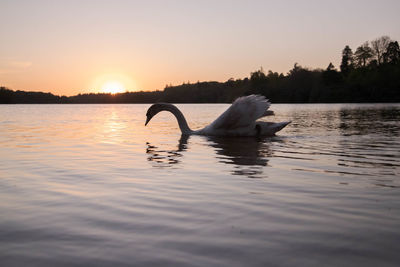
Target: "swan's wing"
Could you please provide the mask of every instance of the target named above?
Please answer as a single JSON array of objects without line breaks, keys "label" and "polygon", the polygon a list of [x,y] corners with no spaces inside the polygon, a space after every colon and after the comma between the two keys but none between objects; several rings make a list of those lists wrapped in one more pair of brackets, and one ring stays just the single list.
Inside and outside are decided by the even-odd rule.
[{"label": "swan's wing", "polygon": [[216,130],[220,129],[224,129],[229,130],[248,126],[255,122],[258,119],[262,117],[268,115],[272,115],[267,111],[270,106],[270,102],[263,96],[255,95],[249,95],[251,96],[246,96],[236,99],[231,106],[214,121],[209,127]]}]

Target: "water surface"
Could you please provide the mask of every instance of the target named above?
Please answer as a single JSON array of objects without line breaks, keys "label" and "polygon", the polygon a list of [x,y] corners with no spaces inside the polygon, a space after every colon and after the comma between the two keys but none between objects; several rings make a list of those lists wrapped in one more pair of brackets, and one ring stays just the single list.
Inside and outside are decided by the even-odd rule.
[{"label": "water surface", "polygon": [[[174,117],[167,113],[160,113],[144,128],[145,113],[149,105],[0,105],[0,266],[331,266],[399,266],[400,233],[400,104],[272,105],[276,114],[274,121],[293,121],[290,125],[273,138],[221,138],[196,136],[182,137]],[[193,129],[203,127],[212,121],[229,106],[224,104],[179,105]]]}]

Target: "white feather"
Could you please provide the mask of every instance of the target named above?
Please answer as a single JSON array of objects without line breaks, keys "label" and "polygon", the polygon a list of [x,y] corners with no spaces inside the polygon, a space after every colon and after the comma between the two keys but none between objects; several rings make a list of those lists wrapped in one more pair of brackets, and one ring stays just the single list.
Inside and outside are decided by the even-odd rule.
[{"label": "white feather", "polygon": [[208,126],[210,130],[231,130],[252,126],[256,120],[264,116],[266,112],[270,106],[270,103],[264,96],[256,95],[247,96],[241,97],[235,100],[231,106],[223,113],[212,123]]}]

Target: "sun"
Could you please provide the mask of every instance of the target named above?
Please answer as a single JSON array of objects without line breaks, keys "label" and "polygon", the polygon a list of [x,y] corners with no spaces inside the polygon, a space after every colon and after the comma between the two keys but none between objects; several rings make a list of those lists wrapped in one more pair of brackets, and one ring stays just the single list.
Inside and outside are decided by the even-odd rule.
[{"label": "sun", "polygon": [[132,78],[132,75],[128,75],[125,73],[115,71],[117,72],[109,72],[97,75],[89,85],[90,88],[92,88],[91,91],[101,93],[109,93],[114,94],[123,93],[131,91],[137,91],[136,85]]},{"label": "sun", "polygon": [[124,84],[118,81],[108,81],[104,83],[101,88],[102,92],[107,93],[115,94],[117,93],[121,93],[126,91]]}]

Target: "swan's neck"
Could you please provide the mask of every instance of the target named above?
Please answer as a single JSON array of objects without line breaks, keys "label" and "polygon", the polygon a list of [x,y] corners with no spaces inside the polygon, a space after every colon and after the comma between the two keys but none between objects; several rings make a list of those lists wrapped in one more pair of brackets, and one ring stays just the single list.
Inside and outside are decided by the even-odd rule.
[{"label": "swan's neck", "polygon": [[169,111],[175,116],[178,122],[182,134],[187,135],[192,134],[193,132],[189,127],[187,122],[184,116],[180,110],[175,106],[171,104],[165,104],[164,109],[164,110]]}]

